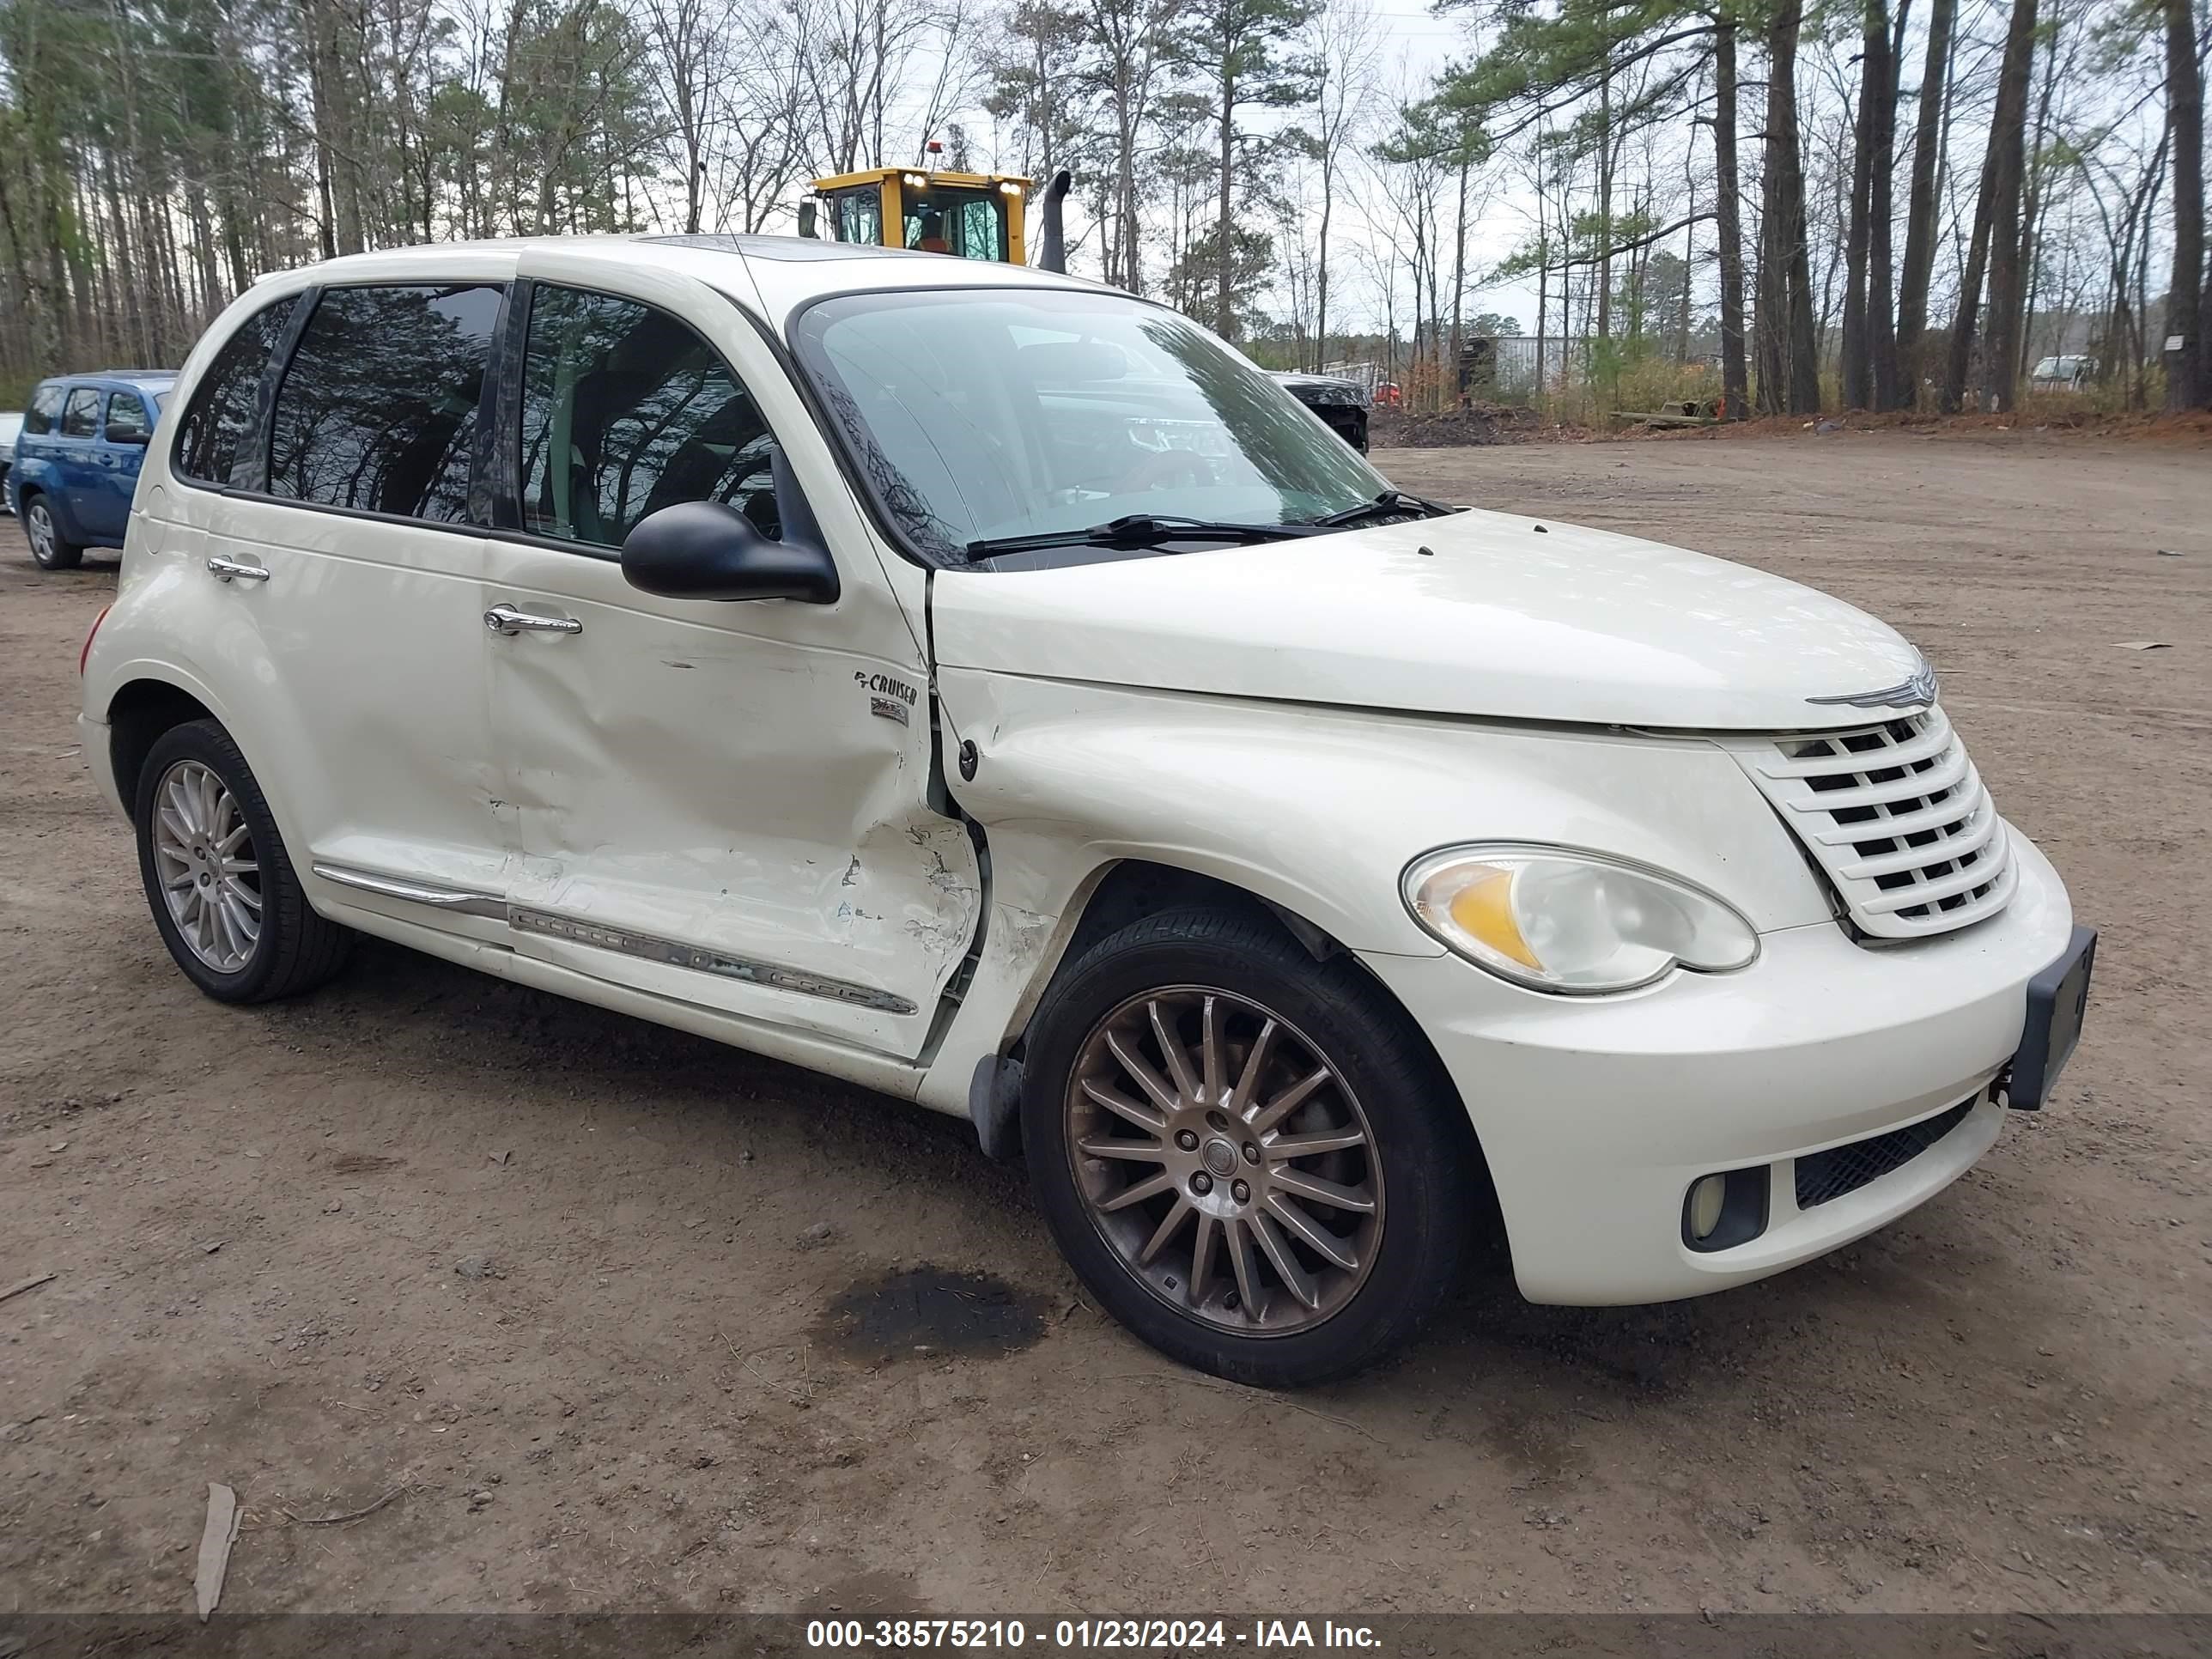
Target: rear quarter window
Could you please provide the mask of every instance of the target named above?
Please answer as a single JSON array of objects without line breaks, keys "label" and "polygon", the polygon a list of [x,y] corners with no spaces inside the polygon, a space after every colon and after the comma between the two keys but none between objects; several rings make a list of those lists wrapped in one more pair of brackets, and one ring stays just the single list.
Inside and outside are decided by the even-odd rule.
[{"label": "rear quarter window", "polygon": [[288,296],[251,315],[228,340],[195,389],[179,426],[172,464],[181,477],[218,486],[229,484],[240,444],[253,421],[263,374],[296,304],[296,296]]},{"label": "rear quarter window", "polygon": [[52,432],[59,416],[63,405],[65,388],[56,385],[50,385],[39,389],[24,416],[22,432],[29,435],[45,435]]}]

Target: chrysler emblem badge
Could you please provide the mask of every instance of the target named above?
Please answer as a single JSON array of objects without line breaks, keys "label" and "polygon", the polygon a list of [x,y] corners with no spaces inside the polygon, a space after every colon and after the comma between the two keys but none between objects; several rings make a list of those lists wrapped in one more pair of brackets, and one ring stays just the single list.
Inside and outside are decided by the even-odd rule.
[{"label": "chrysler emblem badge", "polygon": [[1870,692],[1838,696],[1808,697],[1806,702],[1818,705],[1838,705],[1869,709],[1882,708],[1911,708],[1933,707],[1937,696],[1937,679],[1933,667],[1923,660],[1910,679],[1893,686]]}]

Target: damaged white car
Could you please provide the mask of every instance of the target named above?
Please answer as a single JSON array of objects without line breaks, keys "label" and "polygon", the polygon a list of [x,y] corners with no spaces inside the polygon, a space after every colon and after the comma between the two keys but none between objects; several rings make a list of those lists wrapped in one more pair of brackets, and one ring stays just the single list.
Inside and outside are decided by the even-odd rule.
[{"label": "damaged white car", "polygon": [[1856,609],[1757,571],[1649,542],[1406,496],[1238,354],[1166,308],[1040,271],[787,239],[647,238],[448,246],[349,258],[260,283],[210,330],[163,413],[133,504],[118,593],[83,658],[84,749],[111,800],[134,822],[152,917],[180,968],[212,998],[244,1003],[306,991],[337,972],[356,931],[972,1117],[987,1151],[1024,1154],[1053,1234],[1098,1299],[1147,1341],[1224,1376],[1287,1386],[1350,1372],[1401,1344],[1448,1291],[1474,1229],[1500,1225],[1522,1292],[1546,1303],[1677,1298],[1759,1279],[1863,1234],[1935,1194],[1991,1146],[2008,1108],[2040,1105],[2078,1033],[2094,945],[2046,860],[1996,813],[1911,646]]}]

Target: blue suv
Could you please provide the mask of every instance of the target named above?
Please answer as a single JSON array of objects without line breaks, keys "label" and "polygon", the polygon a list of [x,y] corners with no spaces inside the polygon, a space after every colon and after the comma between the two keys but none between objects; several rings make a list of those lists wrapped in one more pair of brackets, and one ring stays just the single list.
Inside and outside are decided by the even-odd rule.
[{"label": "blue suv", "polygon": [[23,524],[35,564],[45,570],[76,568],[87,546],[121,547],[143,458],[175,375],[170,371],[118,370],[57,378],[40,383],[26,410],[8,483],[9,500]]}]

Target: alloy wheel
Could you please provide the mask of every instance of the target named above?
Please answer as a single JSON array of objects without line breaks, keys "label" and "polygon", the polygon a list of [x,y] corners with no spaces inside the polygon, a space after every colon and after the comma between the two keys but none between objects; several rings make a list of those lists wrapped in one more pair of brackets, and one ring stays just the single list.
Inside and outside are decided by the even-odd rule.
[{"label": "alloy wheel", "polygon": [[1121,1003],[1091,1030],[1070,1073],[1065,1103],[1067,1153],[1091,1223],[1139,1281],[1170,1306],[1216,1328],[1243,1336],[1279,1336],[1309,1330],[1338,1313],[1360,1291],[1377,1255],[1383,1218],[1382,1179],[1368,1120],[1339,1068],[1290,1022],[1254,1000],[1215,987],[1179,986],[1147,992]]},{"label": "alloy wheel", "polygon": [[163,898],[178,933],[202,963],[218,973],[235,974],[248,965],[260,937],[264,913],[260,870],[250,830],[235,796],[212,769],[197,760],[179,760],[168,769],[155,788],[153,838],[155,867]]},{"label": "alloy wheel", "polygon": [[50,510],[43,501],[33,501],[27,511],[25,520],[26,532],[35,560],[42,565],[52,562],[56,552],[56,531]]}]

